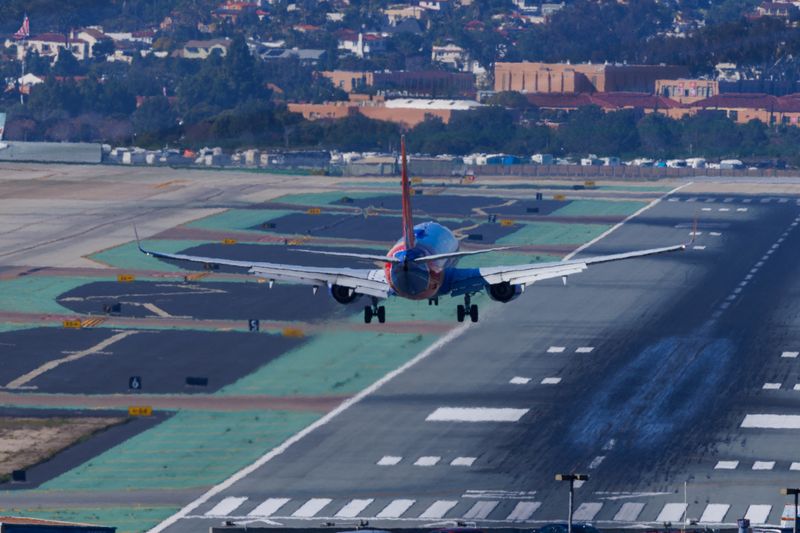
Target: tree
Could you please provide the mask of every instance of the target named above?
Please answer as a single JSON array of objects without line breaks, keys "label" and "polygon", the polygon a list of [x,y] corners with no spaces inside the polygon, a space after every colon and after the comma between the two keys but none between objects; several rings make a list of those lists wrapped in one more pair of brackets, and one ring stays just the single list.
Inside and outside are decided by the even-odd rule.
[{"label": "tree", "polygon": [[175,138],[178,131],[175,114],[167,98],[157,96],[146,99],[131,117],[134,133],[137,137],[137,145],[160,145]]},{"label": "tree", "polygon": [[681,140],[681,128],[679,122],[657,113],[650,113],[642,118],[636,125],[640,140],[642,153],[652,158],[659,158],[661,159],[673,157],[682,149]]},{"label": "tree", "polygon": [[80,64],[73,54],[68,50],[64,48],[60,48],[58,55],[57,60],[52,70],[53,74],[60,76],[75,76],[81,74],[83,70]]}]

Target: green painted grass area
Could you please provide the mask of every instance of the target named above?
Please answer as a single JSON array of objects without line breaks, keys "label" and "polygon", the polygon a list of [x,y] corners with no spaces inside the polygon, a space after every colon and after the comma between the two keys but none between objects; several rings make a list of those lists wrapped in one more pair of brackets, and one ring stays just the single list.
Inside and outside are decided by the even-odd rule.
[{"label": "green painted grass area", "polygon": [[215,412],[181,411],[153,428],[130,439],[77,467],[43,484],[41,488],[45,490],[95,490],[100,491],[121,490],[174,489],[207,486],[220,482],[236,471],[251,463],[268,451],[321,416],[317,413],[274,411]]},{"label": "green painted grass area", "polygon": [[179,508],[170,506],[133,506],[129,507],[66,508],[53,509],[49,508],[0,508],[0,512],[4,515],[19,516],[90,524],[98,526],[109,526],[116,527],[118,533],[135,533],[147,531],[179,510]]},{"label": "green painted grass area", "polygon": [[92,281],[109,281],[115,278],[107,277],[101,277],[89,279],[81,277],[39,276],[27,276],[0,281],[0,310],[12,312],[35,313],[71,313],[69,309],[57,303],[56,298],[62,294]]},{"label": "green painted grass area", "polygon": [[230,209],[224,212],[208,216],[185,224],[185,227],[217,231],[228,230],[261,232],[257,230],[251,230],[251,228],[265,222],[271,221],[290,214],[296,213],[296,211],[284,210],[260,209]]},{"label": "green painted grass area", "polygon": [[648,202],[640,201],[615,201],[593,200],[573,200],[570,204],[558,209],[551,214],[551,216],[629,216],[648,204]]},{"label": "green painted grass area", "polygon": [[606,231],[611,226],[603,224],[570,224],[547,222],[536,222],[525,225],[514,233],[497,240],[497,245],[579,245],[589,241]]},{"label": "green painted grass area", "polygon": [[[385,196],[385,193],[379,192],[352,192],[354,191],[341,192],[336,191],[332,192],[308,193],[286,195],[278,198],[272,201],[279,203],[308,206],[326,206],[338,201],[345,196],[354,199],[374,198],[373,197]],[[341,204],[345,206],[348,204]]]},{"label": "green painted grass area", "polygon": [[[176,272],[182,269],[141,253],[138,249],[136,242],[130,242],[89,255],[90,259],[118,268],[125,268],[133,270],[150,270],[168,272]],[[188,240],[161,240],[155,239],[142,241],[142,247],[168,253],[177,253],[188,248],[204,244],[208,241]]]},{"label": "green painted grass area", "polygon": [[301,395],[351,394],[357,392],[371,384],[391,370],[401,365],[435,341],[435,336],[427,335],[343,331],[327,333],[311,338],[308,342],[265,365],[255,372],[222,389],[219,395],[264,394],[286,396]]}]

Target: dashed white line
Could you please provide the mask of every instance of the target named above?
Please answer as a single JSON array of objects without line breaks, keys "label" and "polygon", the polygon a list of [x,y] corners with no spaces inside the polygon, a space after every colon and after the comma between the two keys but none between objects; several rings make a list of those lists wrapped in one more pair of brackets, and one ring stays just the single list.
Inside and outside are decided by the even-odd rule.
[{"label": "dashed white line", "polygon": [[586,347],[579,347],[576,349],[576,353],[586,354],[591,353],[594,349],[594,347],[584,346]]},{"label": "dashed white line", "polygon": [[705,207],[700,210],[704,211],[708,211],[708,212],[712,211],[712,209],[708,207]]},{"label": "dashed white line", "polygon": [[438,456],[422,456],[417,459],[413,464],[417,466],[427,467],[434,466],[442,459]]},{"label": "dashed white line", "polygon": [[709,235],[712,236],[720,236],[723,234],[720,232],[710,232]]},{"label": "dashed white line", "polygon": [[547,377],[543,379],[542,378],[541,384],[546,385],[553,385],[558,384],[561,382],[562,378],[558,377]]},{"label": "dashed white line", "polygon": [[800,391],[800,384],[795,384],[793,388],[793,390],[798,391]]},{"label": "dashed white line", "polygon": [[596,456],[590,463],[588,467],[590,469],[595,469],[600,466],[600,464],[604,461],[605,457],[606,456]]},{"label": "dashed white line", "polygon": [[779,390],[781,387],[781,383],[772,382],[768,382],[763,384],[762,389],[765,390]]},{"label": "dashed white line", "polygon": [[783,351],[781,355],[782,358],[797,358],[800,353],[800,352],[796,351]]},{"label": "dashed white line", "polygon": [[380,466],[392,466],[396,465],[401,462],[403,456],[383,456],[376,464]]},{"label": "dashed white line", "polygon": [[562,353],[565,351],[565,347],[561,346],[552,346],[548,348],[547,353]]},{"label": "dashed white line", "polygon": [[747,212],[748,210],[748,208],[737,208],[737,212]]},{"label": "dashed white line", "polygon": [[747,414],[741,424],[742,428],[777,429],[800,429],[800,415],[768,414]]},{"label": "dashed white line", "polygon": [[509,381],[510,384],[521,385],[523,385],[528,384],[531,380],[531,378],[516,376]]},{"label": "dashed white line", "polygon": [[755,461],[752,467],[752,470],[773,470],[775,465],[775,461]]},{"label": "dashed white line", "polygon": [[460,466],[471,467],[475,461],[477,457],[457,457],[450,462],[450,466]]},{"label": "dashed white line", "polygon": [[466,407],[440,407],[426,417],[426,421],[439,422],[518,422],[530,409],[509,408]]},{"label": "dashed white line", "polygon": [[731,210],[728,208],[719,208],[718,211],[723,212],[727,212]]},{"label": "dashed white line", "polygon": [[735,460],[726,461],[722,460],[718,461],[714,468],[716,470],[734,470],[739,466],[739,461]]},{"label": "dashed white line", "polygon": [[696,245],[692,247],[694,248],[692,249],[697,250],[705,250],[706,248],[706,246],[704,245]]},{"label": "dashed white line", "polygon": [[800,462],[792,462],[790,466],[790,470],[793,471],[800,471]]}]

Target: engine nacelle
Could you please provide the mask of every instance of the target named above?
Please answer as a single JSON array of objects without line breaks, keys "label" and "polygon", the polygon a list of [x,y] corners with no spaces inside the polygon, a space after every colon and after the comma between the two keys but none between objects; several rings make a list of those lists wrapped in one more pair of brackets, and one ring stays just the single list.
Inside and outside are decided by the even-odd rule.
[{"label": "engine nacelle", "polygon": [[337,285],[332,285],[330,289],[330,293],[333,298],[339,303],[344,304],[348,304],[354,302],[360,295],[352,289],[348,287]]},{"label": "engine nacelle", "polygon": [[508,282],[502,282],[490,285],[487,288],[487,292],[492,300],[498,301],[506,303],[516,298],[523,292],[519,285],[513,285]]}]

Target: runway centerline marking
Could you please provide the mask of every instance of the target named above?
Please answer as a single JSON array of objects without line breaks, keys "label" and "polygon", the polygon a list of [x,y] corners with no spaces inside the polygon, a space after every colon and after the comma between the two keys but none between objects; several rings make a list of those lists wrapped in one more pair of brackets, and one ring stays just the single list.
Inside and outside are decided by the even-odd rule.
[{"label": "runway centerline marking", "polygon": [[516,376],[509,381],[510,384],[521,385],[523,385],[528,384],[531,380],[531,378]]},{"label": "runway centerline marking", "polygon": [[775,461],[755,461],[752,467],[752,470],[773,470],[775,465]]},{"label": "runway centerline marking", "polygon": [[417,459],[413,464],[415,466],[428,467],[435,466],[441,460],[441,456],[422,456]]},{"label": "runway centerline marking", "polygon": [[584,346],[586,347],[579,347],[576,349],[576,353],[586,354],[591,353],[594,349],[594,347]]},{"label": "runway centerline marking", "polygon": [[771,429],[800,429],[800,415],[770,414],[747,414],[739,427],[746,428]]},{"label": "runway centerline marking", "polygon": [[727,461],[723,460],[719,460],[713,469],[720,470],[734,470],[738,468],[739,462],[738,460],[731,460]]},{"label": "runway centerline marking", "polygon": [[396,465],[402,461],[402,456],[383,456],[376,464],[379,466],[392,466]]},{"label": "runway centerline marking", "polygon": [[604,461],[605,457],[606,456],[596,456],[590,463],[588,467],[590,469],[595,469],[600,466],[600,464]]},{"label": "runway centerline marking", "polygon": [[541,384],[546,385],[553,385],[558,384],[561,382],[562,378],[558,377],[547,377],[543,379],[542,378]]},{"label": "runway centerline marking", "polygon": [[65,357],[47,362],[33,370],[13,380],[5,386],[9,389],[19,388],[26,385],[33,380],[49,371],[54,369],[63,364],[75,361],[83,358],[87,356],[97,354],[112,345],[121,340],[139,332],[132,330],[127,330],[116,334],[83,351],[79,351]]},{"label": "runway centerline marking", "polygon": [[800,353],[800,352],[796,351],[783,351],[781,355],[782,358],[797,358]]},{"label": "runway centerline marking", "polygon": [[564,352],[566,348],[562,346],[550,346],[547,351],[547,353],[562,353]]},{"label": "runway centerline marking", "polygon": [[457,457],[450,462],[450,466],[460,466],[471,467],[475,461],[477,457]]},{"label": "runway centerline marking", "polygon": [[517,422],[530,410],[526,408],[500,408],[478,407],[440,407],[426,417],[426,421],[435,422]]},{"label": "runway centerline marking", "polygon": [[800,462],[792,462],[790,466],[790,471],[800,471]]},{"label": "runway centerline marking", "polygon": [[779,390],[781,387],[781,383],[769,382],[763,384],[762,389],[765,390]]}]

